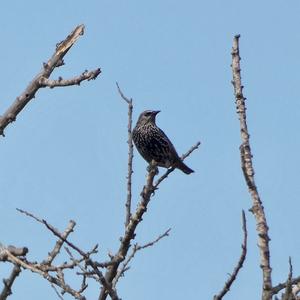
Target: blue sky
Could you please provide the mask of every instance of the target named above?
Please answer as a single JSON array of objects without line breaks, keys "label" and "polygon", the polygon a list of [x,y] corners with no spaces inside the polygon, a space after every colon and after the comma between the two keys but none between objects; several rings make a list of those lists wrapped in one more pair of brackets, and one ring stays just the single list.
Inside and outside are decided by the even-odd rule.
[{"label": "blue sky", "polygon": [[[70,218],[76,220],[77,226],[71,240],[87,250],[98,242],[100,246],[99,259],[105,259],[108,251],[116,251],[123,230],[127,164],[127,107],[118,95],[114,82],[118,81],[124,93],[134,99],[134,122],[144,109],[157,109],[163,111],[158,115],[157,123],[168,135],[181,154],[199,140],[202,146],[185,162],[197,172],[189,176],[177,171],[163,184],[150,204],[149,210],[137,232],[137,242],[142,243],[150,241],[168,228],[172,227],[171,236],[137,255],[128,274],[121,280],[118,291],[122,299],[209,299],[220,290],[239,257],[242,238],[241,223],[241,209],[246,210],[249,230],[248,253],[245,265],[226,299],[258,299],[260,294],[261,276],[254,219],[248,211],[251,205],[240,167],[239,147],[240,143],[239,126],[235,109],[230,69],[232,40],[235,34],[241,33],[242,74],[247,105],[248,120],[258,188],[264,204],[270,228],[271,245],[271,260],[274,284],[287,280],[288,256],[292,256],[295,275],[300,275],[298,227],[299,223],[299,172],[300,158],[299,125],[300,109],[299,98],[300,42],[299,23],[300,5],[299,1],[172,1],[86,1],[80,4],[70,0],[45,2],[11,0],[0,3],[1,34],[2,32],[0,112],[4,111],[21,92],[53,52],[56,43],[61,41],[77,24],[86,24],[86,32],[65,58],[65,66],[56,70],[52,77],[62,76],[66,78],[79,74],[85,70],[100,67],[103,72],[97,80],[74,87],[40,90],[36,97],[7,129],[5,138],[1,138],[0,203],[0,243],[30,247],[29,259],[43,259],[56,241],[43,227],[18,213],[15,208],[22,208],[46,219],[62,231]],[[24,272],[16,282],[12,299],[49,299],[57,297],[48,283],[28,272]],[[136,152],[134,163],[133,190],[135,207],[145,178],[146,164]],[[97,294],[96,286],[92,285],[87,293],[88,299],[94,299]],[[9,273],[1,263],[1,278]]]}]

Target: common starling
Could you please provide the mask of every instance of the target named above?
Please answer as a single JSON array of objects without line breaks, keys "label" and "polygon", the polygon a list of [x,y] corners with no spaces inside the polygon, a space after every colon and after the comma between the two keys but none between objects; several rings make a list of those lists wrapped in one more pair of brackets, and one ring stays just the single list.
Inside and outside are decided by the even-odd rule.
[{"label": "common starling", "polygon": [[172,167],[178,168],[182,171],[187,174],[195,172],[187,166],[183,162],[177,153],[173,145],[169,139],[163,131],[159,128],[157,126],[155,122],[156,116],[160,111],[146,110],[140,114],[139,118],[135,127],[132,132],[133,136],[133,140],[136,147],[138,151],[145,160],[149,163],[153,160],[157,163],[158,166],[167,168]]}]

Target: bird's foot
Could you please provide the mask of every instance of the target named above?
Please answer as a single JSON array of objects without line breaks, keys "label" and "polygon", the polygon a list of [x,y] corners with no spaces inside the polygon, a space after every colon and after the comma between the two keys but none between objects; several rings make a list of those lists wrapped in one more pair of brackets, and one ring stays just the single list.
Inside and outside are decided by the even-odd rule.
[{"label": "bird's foot", "polygon": [[159,170],[157,166],[154,166],[150,164],[150,165],[147,166],[147,171],[150,172],[153,168],[155,171],[155,175],[158,175],[159,174]]}]

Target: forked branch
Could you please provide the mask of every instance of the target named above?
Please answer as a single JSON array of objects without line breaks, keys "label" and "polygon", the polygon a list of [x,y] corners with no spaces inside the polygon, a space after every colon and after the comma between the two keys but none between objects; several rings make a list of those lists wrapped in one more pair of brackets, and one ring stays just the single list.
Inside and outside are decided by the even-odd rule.
[{"label": "forked branch", "polygon": [[99,68],[92,71],[86,71],[79,76],[66,80],[60,77],[58,80],[50,80],[49,78],[55,68],[64,65],[63,59],[69,50],[76,42],[80,36],[84,34],[84,25],[78,25],[64,40],[57,44],[55,51],[51,58],[47,62],[43,64],[43,68],[32,80],[27,87],[15,100],[12,104],[0,118],[0,135],[4,135],[4,130],[11,122],[15,121],[17,116],[29,102],[31,100],[35,97],[36,92],[41,88],[45,87],[49,87],[53,88],[59,86],[79,85],[83,81],[87,80],[96,79],[101,72]]},{"label": "forked branch", "polygon": [[[146,180],[146,184],[144,186],[140,195],[141,197],[137,208],[134,214],[131,215],[130,221],[128,225],[125,229],[125,233],[121,239],[121,243],[118,250],[116,254],[111,257],[111,259],[116,261],[116,263],[109,266],[106,272],[105,277],[109,283],[113,283],[114,280],[118,273],[118,269],[121,262],[125,260],[128,254],[128,251],[131,245],[131,241],[135,238],[136,230],[137,226],[142,220],[144,214],[147,210],[147,208],[152,196],[160,183],[174,170],[173,168],[166,171],[164,175],[163,174],[154,185],[154,178],[156,174],[157,167],[154,161],[149,165],[149,169]],[[105,300],[108,294],[105,288],[103,287],[99,296],[98,300]],[[193,151],[197,149],[200,143],[198,143],[190,149],[187,153],[183,155],[183,159],[190,155]],[[115,260],[117,258],[122,258],[119,260]]]}]

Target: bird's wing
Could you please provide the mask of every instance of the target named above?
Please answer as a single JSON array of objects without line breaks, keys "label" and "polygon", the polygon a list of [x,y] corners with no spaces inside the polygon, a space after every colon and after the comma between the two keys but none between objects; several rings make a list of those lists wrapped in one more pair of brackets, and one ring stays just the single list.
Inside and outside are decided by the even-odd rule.
[{"label": "bird's wing", "polygon": [[159,141],[168,152],[170,158],[173,158],[174,160],[178,160],[176,159],[179,158],[178,154],[174,146],[170,140],[164,132],[164,131],[157,127],[157,131],[158,131],[156,135],[155,135],[158,140],[159,138]]}]

